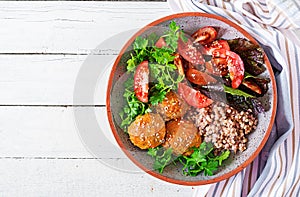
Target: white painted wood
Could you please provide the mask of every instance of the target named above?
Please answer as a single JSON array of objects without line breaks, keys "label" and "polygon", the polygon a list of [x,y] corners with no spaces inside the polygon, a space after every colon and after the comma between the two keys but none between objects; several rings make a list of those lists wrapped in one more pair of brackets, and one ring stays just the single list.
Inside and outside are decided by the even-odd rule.
[{"label": "white painted wood", "polygon": [[[146,174],[133,165],[121,152],[116,152],[116,147],[112,147],[115,142],[110,132],[109,127],[106,122],[106,113],[105,108],[68,107],[0,107],[0,136],[1,140],[0,147],[0,196],[7,196],[107,196],[125,196],[129,195],[134,196],[138,196],[142,194],[148,196],[165,195],[180,196],[191,195],[193,191],[190,187],[179,186],[165,183]],[[89,146],[86,142],[80,140],[80,132],[78,132],[75,123],[74,110],[78,110],[82,112],[88,111],[90,109],[95,112],[97,117],[100,129],[105,132],[106,139],[99,138],[99,145],[106,144],[105,141],[110,141],[112,146],[102,146],[100,156],[95,160],[93,153],[88,152],[85,146]]]},{"label": "white painted wood", "polygon": [[[106,79],[101,79],[101,73],[107,73],[106,66],[118,52],[119,48],[126,40],[126,36],[119,37],[117,45],[102,46],[94,52],[101,54],[105,61],[96,59],[99,63],[99,68],[93,64],[95,82],[93,86],[95,90],[90,98],[74,103],[74,90],[88,54],[104,41],[121,32],[135,28],[139,28],[156,19],[171,13],[166,2],[64,2],[0,2],[0,117],[0,196],[152,196],[190,196],[193,192],[192,187],[186,187],[169,184],[153,178],[142,172],[128,160],[126,156],[118,148],[109,128],[106,118],[106,111],[104,107],[70,107],[74,105],[105,105],[105,99]],[[80,124],[86,124],[86,131],[102,132],[102,136],[94,141],[89,141],[84,129],[77,129]],[[97,118],[91,122],[97,126],[90,127],[90,122],[86,122],[90,116]],[[89,78],[83,81],[83,87],[90,87],[88,82]],[[77,117],[78,113],[87,117],[82,119]],[[69,107],[61,107],[68,104]]]},{"label": "white painted wood", "polygon": [[[30,158],[37,157],[49,157],[53,158],[57,157],[80,158],[93,158],[92,154],[88,152],[85,146],[85,142],[80,139],[80,133],[85,131],[78,131],[77,126],[75,121],[85,121],[74,117],[74,110],[79,111],[88,117],[90,108],[95,113],[99,126],[99,132],[105,132],[105,139],[99,139],[99,145],[104,144],[104,140],[111,142],[112,146],[116,144],[107,121],[106,112],[105,107],[97,108],[79,107],[75,108],[69,107],[0,107],[0,136],[1,140],[0,147],[0,157],[26,157]],[[110,150],[111,146],[102,146],[103,153],[100,158],[126,158],[122,153],[118,154]]]},{"label": "white painted wood", "polygon": [[[115,38],[117,45],[103,45],[95,51],[97,46],[113,36],[128,30],[139,28],[161,17],[171,13],[166,2],[66,2],[62,1],[50,2],[8,2],[0,1],[0,8],[0,69],[0,158],[0,196],[173,196],[192,196],[193,188],[169,184],[153,178],[137,169],[117,147],[106,120],[106,112],[104,107],[61,107],[55,105],[105,105],[105,99],[106,79],[100,77],[103,72],[107,78],[107,65],[118,52],[120,48],[126,40],[126,36]],[[98,59],[92,64],[94,73],[95,83],[88,83],[88,76],[82,83],[82,87],[88,87],[92,84],[95,90],[90,98],[74,103],[74,88],[85,64],[83,64],[91,51],[101,54],[104,60]],[[84,135],[91,131],[95,133],[103,131],[102,137],[97,137],[92,140]],[[78,117],[78,113],[87,117],[82,119]],[[77,127],[86,124],[86,130]],[[34,55],[34,53],[45,53],[49,55]],[[17,55],[24,52],[28,55]],[[36,108],[30,105],[41,105]],[[2,105],[17,105],[15,107]],[[15,53],[15,55],[2,55]],[[99,60],[99,68],[96,66]],[[94,117],[96,121],[89,118]]]},{"label": "white painted wood", "polygon": [[[74,105],[73,99],[74,89],[79,72],[86,72],[81,70],[80,71],[87,56],[83,55],[66,55],[68,56],[60,55],[0,55],[0,90],[1,94],[0,99],[0,105]],[[104,56],[100,56],[94,55],[96,60],[88,64],[89,72],[85,76],[84,80],[78,80],[77,83],[85,85],[84,87],[94,86],[94,94],[89,95],[91,99],[84,99],[83,101],[77,102],[75,104],[96,105],[105,105],[105,99],[108,76],[111,63],[105,65],[103,60]],[[105,56],[106,59],[114,60],[116,56]],[[95,80],[94,84],[88,83],[94,75]]]},{"label": "white painted wood", "polygon": [[[124,31],[139,28],[163,16],[172,14],[166,2],[42,2],[10,2],[0,1],[0,53],[88,53],[95,48],[106,39]],[[116,49],[102,48],[100,53],[116,53]]]},{"label": "white painted wood", "polygon": [[172,13],[166,2],[85,2],[35,2],[2,2],[0,4],[0,53],[88,53],[99,44],[109,37],[124,31],[139,28],[161,17]]},{"label": "white painted wood", "polygon": [[103,165],[97,161],[93,160],[80,159],[76,160],[28,159],[0,159],[0,196],[12,196],[17,197],[26,196],[30,197],[35,196],[73,196],[78,197],[87,196],[112,196],[116,197],[127,196],[137,197],[144,196],[170,196],[174,197],[191,196],[193,192],[193,187],[187,187],[175,185],[163,182],[152,177],[144,173],[139,173],[135,174],[117,171]]}]

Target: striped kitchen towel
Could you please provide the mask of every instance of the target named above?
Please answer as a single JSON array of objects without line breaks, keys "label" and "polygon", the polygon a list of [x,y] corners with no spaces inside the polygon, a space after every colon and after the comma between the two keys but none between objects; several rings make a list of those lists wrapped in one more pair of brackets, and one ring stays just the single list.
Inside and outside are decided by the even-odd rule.
[{"label": "striped kitchen towel", "polygon": [[217,197],[222,196],[229,197],[236,196],[276,196],[300,197],[300,121],[299,114],[300,104],[299,92],[300,70],[300,42],[294,31],[300,28],[300,0],[168,0],[169,5],[174,12],[204,12],[222,16],[238,24],[247,31],[261,43],[272,64],[276,71],[275,75],[277,84],[278,100],[277,113],[273,129],[267,143],[257,158],[246,168],[239,173],[226,180],[207,186],[199,186],[195,191],[194,197],[207,196]]}]

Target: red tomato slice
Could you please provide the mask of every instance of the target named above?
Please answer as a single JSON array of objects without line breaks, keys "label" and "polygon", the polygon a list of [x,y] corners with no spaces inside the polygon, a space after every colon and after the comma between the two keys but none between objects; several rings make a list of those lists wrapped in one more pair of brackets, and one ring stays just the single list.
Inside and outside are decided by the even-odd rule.
[{"label": "red tomato slice", "polygon": [[179,54],[177,54],[179,53],[175,54],[174,63],[177,68],[178,72],[179,75],[183,76],[185,75],[184,72],[183,64],[181,58]]},{"label": "red tomato slice", "polygon": [[157,48],[161,48],[167,46],[167,45],[163,37],[160,37],[156,43],[155,44],[155,45]]},{"label": "red tomato slice", "polygon": [[213,27],[209,26],[205,26],[197,30],[192,36],[195,40],[195,42],[199,42],[200,44],[205,45],[210,43],[216,39],[217,35],[217,31]]},{"label": "red tomato slice", "polygon": [[230,50],[230,47],[227,41],[225,40],[216,40],[214,41],[210,44],[206,46],[205,45],[206,53],[207,54],[211,55],[214,50],[217,49],[221,49]]},{"label": "red tomato slice", "polygon": [[244,73],[245,71],[243,62],[239,55],[231,51],[230,51],[223,49],[215,49],[212,55],[215,57],[226,58],[226,65],[227,65],[231,81],[232,81],[232,88],[238,88],[240,84],[241,84],[244,77]]},{"label": "red tomato slice", "polygon": [[201,93],[201,92],[194,89],[190,87],[183,83],[179,83],[178,86],[178,92],[187,103],[192,106],[198,108],[203,108],[208,106],[213,103],[213,100],[212,100]]},{"label": "red tomato slice", "polygon": [[[206,64],[206,69],[208,73],[211,73],[210,70],[213,70],[214,73],[213,74],[225,77],[228,73],[228,69],[226,56],[225,58],[217,57],[213,57],[210,62],[212,64],[210,65]],[[211,68],[207,67],[210,66],[211,66]]]},{"label": "red tomato slice", "polygon": [[218,81],[215,78],[204,72],[202,72],[196,69],[191,69],[191,68],[187,70],[186,75],[187,79],[192,83],[199,85],[205,85],[213,83],[215,83]]},{"label": "red tomato slice", "polygon": [[145,103],[148,102],[148,98],[149,82],[149,72],[148,61],[143,61],[138,65],[134,75],[134,91],[136,96],[140,101]]},{"label": "red tomato slice", "polygon": [[180,37],[178,40],[178,51],[181,56],[186,60],[191,63],[196,65],[203,64],[205,62],[201,52],[200,53],[200,49],[195,46],[191,39],[187,38],[187,40],[185,43]]},{"label": "red tomato slice", "polygon": [[262,91],[260,87],[254,82],[250,80],[246,79],[244,79],[242,83],[243,85],[256,93],[260,95],[262,94]]}]

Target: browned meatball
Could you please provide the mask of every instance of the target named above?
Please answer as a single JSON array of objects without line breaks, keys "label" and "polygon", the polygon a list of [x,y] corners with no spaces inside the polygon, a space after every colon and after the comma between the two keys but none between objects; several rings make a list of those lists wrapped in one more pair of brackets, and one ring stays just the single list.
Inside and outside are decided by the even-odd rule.
[{"label": "browned meatball", "polygon": [[172,148],[174,154],[179,155],[183,154],[188,156],[189,155],[193,152],[192,147],[199,147],[201,143],[201,138],[197,128],[195,126],[192,122],[185,120],[175,120],[167,123],[166,130],[167,128],[166,140],[164,144],[162,145],[166,148]]},{"label": "browned meatball", "polygon": [[162,115],[163,119],[166,121],[183,117],[184,115],[187,111],[189,107],[188,106],[184,100],[178,95],[175,92],[171,91],[167,93],[165,98],[162,102],[157,105],[156,109],[158,113]]},{"label": "browned meatball", "polygon": [[164,142],[164,138],[166,133],[165,123],[162,117],[158,114],[150,113],[146,113],[148,114],[141,115],[136,118],[134,122],[133,121],[129,127],[128,126],[128,131],[131,142],[136,146],[142,149],[144,149],[153,148],[158,146]]}]

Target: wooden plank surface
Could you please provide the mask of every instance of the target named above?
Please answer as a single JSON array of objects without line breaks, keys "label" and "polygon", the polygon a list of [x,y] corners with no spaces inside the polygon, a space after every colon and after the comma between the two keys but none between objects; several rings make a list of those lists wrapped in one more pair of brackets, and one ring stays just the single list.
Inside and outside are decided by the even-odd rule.
[{"label": "wooden plank surface", "polygon": [[[87,77],[81,81],[77,79],[81,71],[83,76],[85,72],[81,70],[88,55],[0,55],[0,90],[1,94],[0,101],[0,105],[73,105],[74,103],[73,99],[74,89],[76,82],[85,85],[88,81],[93,79],[88,76],[90,72],[84,75]],[[94,91],[95,95],[92,95],[91,102],[87,99],[76,103],[78,105],[105,105],[105,93],[110,67],[112,63],[111,61],[115,59],[116,55],[108,55],[104,56],[100,55],[92,55],[96,60],[86,66],[96,74],[94,77],[95,83],[94,85],[96,89]],[[109,64],[101,64],[104,60],[102,59],[108,59]]]},{"label": "wooden plank surface", "polygon": [[[109,196],[125,196],[123,195],[138,196],[142,195],[149,196],[165,195],[168,196],[182,196],[191,195],[193,191],[193,187],[187,187],[169,184],[153,178],[143,172],[134,165],[128,159],[120,150],[116,151],[115,142],[105,121],[106,116],[105,108],[83,107],[47,107],[43,106],[39,107],[22,106],[8,107],[2,106],[0,109],[0,135],[1,139],[0,148],[0,194],[3,196],[41,196]],[[87,151],[91,148],[89,143],[85,141],[80,137],[84,131],[78,131],[76,125],[76,117],[74,117],[74,111],[79,111],[82,113],[88,113],[89,109],[94,110],[101,130],[106,138],[99,138],[99,145],[108,144],[108,146],[100,146],[101,151],[96,153]],[[112,143],[105,143],[108,141]]]},{"label": "wooden plank surface", "polygon": [[[106,83],[109,66],[126,40],[139,28],[156,19],[171,13],[166,2],[66,2],[0,2],[0,117],[0,196],[142,196],[191,196],[194,188],[175,185],[166,183],[149,176],[133,165],[117,146],[106,121],[105,96]],[[76,97],[81,91],[80,87],[91,87],[91,93],[81,100]],[[87,131],[102,135],[97,145],[97,140],[91,141],[89,135],[86,135],[83,123],[86,124]],[[92,128],[86,120],[81,120],[78,114],[92,116],[97,120]],[[86,64],[86,60],[90,58],[94,59],[91,64]],[[93,67],[89,71],[84,70],[87,66]],[[91,77],[86,72],[97,73]],[[126,34],[121,32],[132,30]],[[114,35],[118,35],[116,40]]]},{"label": "wooden plank surface", "polygon": [[87,54],[106,39],[121,32],[134,29],[139,28],[161,17],[171,13],[166,2],[47,2],[0,2],[0,22],[2,26],[0,29],[0,53],[38,53]]},{"label": "wooden plank surface", "polygon": [[1,159],[0,164],[0,192],[1,196],[12,196],[16,197],[31,196],[115,196],[169,196],[175,197],[190,196],[193,191],[192,187],[179,186],[166,183],[155,179],[144,173],[138,173],[134,174],[115,170],[100,164],[97,160],[79,159],[76,160],[72,159]]}]

